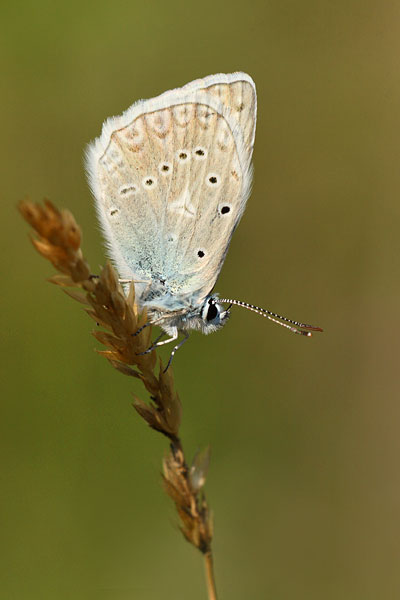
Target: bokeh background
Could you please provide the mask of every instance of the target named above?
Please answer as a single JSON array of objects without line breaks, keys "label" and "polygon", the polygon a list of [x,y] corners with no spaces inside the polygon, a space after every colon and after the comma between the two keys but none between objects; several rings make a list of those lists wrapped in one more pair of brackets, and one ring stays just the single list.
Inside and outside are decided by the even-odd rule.
[{"label": "bokeh background", "polygon": [[146,398],[140,386],[117,373],[93,351],[98,345],[90,335],[92,324],[81,308],[45,280],[55,272],[32,248],[15,204],[27,195],[37,202],[44,197],[72,210],[84,231],[84,251],[95,271],[105,259],[82,163],[84,146],[100,132],[103,119],[126,109],[131,103],[211,73],[245,70],[256,80],[259,106],[253,193],[218,282],[217,291],[326,328],[310,340],[293,335],[254,314],[236,308],[226,329],[210,337],[195,334],[175,359],[174,372],[184,407],[183,440],[189,455],[210,443],[212,458],[206,490],[215,516],[215,561],[220,599],[390,600],[400,597],[399,223],[400,11],[399,2],[288,0],[169,2],[22,1],[4,3],[1,10],[0,63],[1,197],[1,380],[2,512],[0,598],[15,600],[107,600],[206,599],[201,556],[180,537],[173,508],[160,486],[160,463],[167,443],[143,424],[130,405],[133,391]]}]

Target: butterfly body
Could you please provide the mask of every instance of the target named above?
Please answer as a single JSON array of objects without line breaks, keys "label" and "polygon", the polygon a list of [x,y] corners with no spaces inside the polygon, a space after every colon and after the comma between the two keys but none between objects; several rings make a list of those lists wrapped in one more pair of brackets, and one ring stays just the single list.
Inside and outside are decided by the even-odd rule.
[{"label": "butterfly body", "polygon": [[229,314],[218,302],[218,296],[211,294],[225,258],[232,235],[243,213],[250,190],[252,175],[251,159],[254,143],[256,119],[256,94],[254,82],[244,73],[211,75],[152,99],[137,102],[120,116],[109,119],[104,123],[102,133],[89,147],[87,153],[87,168],[99,218],[110,254],[122,279],[134,282],[138,304],[147,308],[149,320],[160,326],[175,340],[178,332],[196,329],[208,334],[225,324]]}]

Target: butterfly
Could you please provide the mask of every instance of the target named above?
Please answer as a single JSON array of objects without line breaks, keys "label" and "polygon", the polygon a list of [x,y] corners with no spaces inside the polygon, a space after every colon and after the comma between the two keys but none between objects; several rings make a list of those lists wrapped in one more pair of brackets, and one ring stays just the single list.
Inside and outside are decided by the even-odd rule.
[{"label": "butterfly", "polygon": [[134,282],[137,301],[140,307],[147,309],[149,323],[158,325],[170,338],[154,343],[151,348],[177,340],[179,333],[184,333],[184,339],[174,347],[168,366],[175,352],[187,339],[189,330],[199,330],[206,334],[216,331],[228,321],[232,304],[246,307],[300,334],[309,336],[320,328],[291,320],[264,309],[237,300],[220,299],[213,289],[225,259],[232,236],[244,211],[251,188],[253,171],[251,162],[255,138],[257,107],[256,87],[251,77],[241,71],[231,74],[218,74],[195,80],[182,87],[168,91],[155,98],[137,101],[121,115],[104,121],[101,135],[88,146],[86,160],[89,183],[95,199],[97,213],[109,252],[123,283]]}]

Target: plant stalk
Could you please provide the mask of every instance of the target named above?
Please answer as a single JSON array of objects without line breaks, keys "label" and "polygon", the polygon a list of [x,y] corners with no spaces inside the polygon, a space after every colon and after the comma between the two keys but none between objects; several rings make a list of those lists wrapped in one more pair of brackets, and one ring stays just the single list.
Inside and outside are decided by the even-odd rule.
[{"label": "plant stalk", "polygon": [[204,553],[206,578],[208,595],[209,600],[217,600],[217,596],[215,578],[214,573],[213,560],[211,551]]}]

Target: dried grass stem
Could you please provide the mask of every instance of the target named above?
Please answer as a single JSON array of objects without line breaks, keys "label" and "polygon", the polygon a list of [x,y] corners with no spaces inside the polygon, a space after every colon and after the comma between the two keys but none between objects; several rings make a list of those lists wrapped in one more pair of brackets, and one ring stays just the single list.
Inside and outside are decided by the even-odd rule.
[{"label": "dried grass stem", "polygon": [[161,433],[170,440],[170,450],[163,459],[163,482],[166,493],[174,502],[180,521],[180,528],[185,538],[203,553],[205,559],[206,573],[209,600],[216,600],[211,543],[213,535],[212,518],[203,490],[209,461],[208,449],[196,455],[190,466],[185,457],[179,433],[182,411],[180,399],[174,387],[173,373],[171,367],[164,373],[161,359],[157,360],[156,351],[141,355],[151,344],[151,326],[144,328],[139,334],[134,335],[146,322],[146,312],[140,313],[135,302],[135,292],[133,283],[126,296],[111,264],[107,263],[98,277],[92,276],[90,268],[81,251],[81,231],[70,211],[58,209],[47,199],[42,206],[26,200],[20,203],[19,209],[23,217],[36,232],[37,237],[32,237],[32,242],[37,251],[51,262],[60,273],[49,280],[60,287],[72,298],[84,305],[87,313],[101,329],[96,329],[92,334],[106,349],[98,352],[116,369],[123,374],[140,380],[150,395],[150,401],[146,402],[134,396],[134,408],[152,429]]}]

